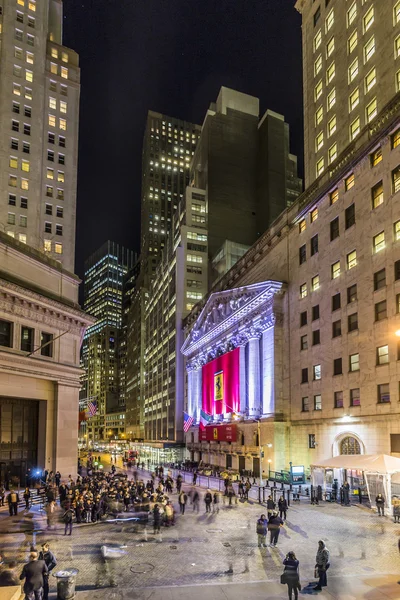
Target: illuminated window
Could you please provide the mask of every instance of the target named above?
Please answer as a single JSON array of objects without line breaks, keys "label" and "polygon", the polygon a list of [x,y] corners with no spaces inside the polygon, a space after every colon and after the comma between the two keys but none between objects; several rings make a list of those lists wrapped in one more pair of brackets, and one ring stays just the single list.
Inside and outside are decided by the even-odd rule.
[{"label": "illuminated window", "polygon": [[360,367],[359,362],[359,354],[357,353],[358,354],[353,354],[349,356],[349,369],[351,372],[358,371],[359,371]]},{"label": "illuminated window", "polygon": [[315,114],[315,123],[317,127],[322,121],[323,119],[323,108],[321,105],[317,110]]},{"label": "illuminated window", "polygon": [[65,119],[61,118],[59,120],[59,126],[61,130],[66,130],[67,128],[67,124]]},{"label": "illuminated window", "polygon": [[332,163],[337,157],[337,145],[335,142],[329,149],[328,153],[329,163]]},{"label": "illuminated window", "polygon": [[48,122],[49,126],[54,127],[56,126],[56,117],[53,115],[49,115],[48,118]]},{"label": "illuminated window", "polygon": [[398,130],[397,129],[393,135],[392,133],[391,140],[391,148],[393,149],[400,145],[400,127]]},{"label": "illuminated window", "polygon": [[347,269],[349,270],[353,268],[357,265],[357,259],[356,250],[355,250],[346,255],[348,256],[346,258],[347,265]]},{"label": "illuminated window", "polygon": [[10,157],[9,162],[9,166],[12,168],[17,169],[18,167],[18,159],[15,157]]},{"label": "illuminated window", "polygon": [[30,170],[30,165],[29,161],[22,159],[21,167],[23,172],[29,172]]},{"label": "illuminated window", "polygon": [[60,112],[65,114],[66,112],[67,114],[67,102],[63,101],[60,101]]},{"label": "illuminated window", "polygon": [[[49,100],[49,107],[52,109],[56,110],[57,108],[57,102],[55,98],[50,97]],[[53,118],[55,122],[55,117],[53,117]],[[54,124],[53,127],[55,124],[54,122]]]},{"label": "illuminated window", "polygon": [[397,193],[400,189],[400,166],[397,166],[392,172],[392,185],[393,193]]},{"label": "illuminated window", "polygon": [[24,94],[26,99],[32,100],[32,89],[28,88],[25,88],[25,94]]},{"label": "illuminated window", "polygon": [[314,63],[314,76],[315,76],[321,71],[322,67],[322,57],[320,54]]},{"label": "illuminated window", "polygon": [[372,205],[373,209],[377,208],[379,206],[384,203],[383,190],[383,185],[382,181],[380,181],[373,187],[371,191],[372,199]]},{"label": "illuminated window", "polygon": [[58,254],[62,254],[63,250],[63,248],[62,243],[56,242],[55,245],[55,253]]},{"label": "illuminated window", "polygon": [[51,252],[52,250],[52,244],[51,240],[46,240],[45,238],[44,243],[44,251],[47,252]]},{"label": "illuminated window", "polygon": [[330,137],[336,130],[337,123],[336,116],[335,114],[330,120],[328,123],[328,137]]},{"label": "illuminated window", "polygon": [[394,233],[395,241],[398,241],[400,238],[400,221],[398,221],[394,223]]},{"label": "illuminated window", "polygon": [[28,2],[28,6],[29,10],[33,11],[34,13],[36,10],[36,6],[35,2],[33,2],[32,0]]},{"label": "illuminated window", "polygon": [[318,209],[316,206],[310,213],[310,219],[311,223],[316,221],[318,218]]},{"label": "illuminated window", "polygon": [[340,275],[341,270],[340,267],[340,261],[337,261],[331,265],[331,275],[332,279],[338,278]]},{"label": "illuminated window", "polygon": [[327,80],[327,85],[329,85],[335,76],[335,62],[332,62],[330,66],[328,67],[326,76]]},{"label": "illuminated window", "polygon": [[375,52],[375,39],[373,35],[365,45],[364,48],[364,63],[368,62]]},{"label": "illuminated window", "polygon": [[34,55],[30,52],[26,52],[26,62],[30,64],[34,64]]},{"label": "illuminated window", "polygon": [[359,92],[359,88],[356,88],[351,94],[349,98],[349,107],[350,113],[359,103],[360,96]]},{"label": "illuminated window", "polygon": [[351,64],[348,69],[348,80],[350,84],[355,78],[358,74],[358,58],[356,58]]},{"label": "illuminated window", "polygon": [[20,96],[21,94],[21,86],[19,84],[13,83],[13,94]]},{"label": "illuminated window", "polygon": [[33,82],[33,72],[26,70],[25,75],[25,77],[26,81],[31,82]]},{"label": "illuminated window", "polygon": [[364,33],[371,27],[374,21],[374,8],[372,5],[370,8],[363,18],[363,29]]},{"label": "illuminated window", "polygon": [[335,48],[335,40],[333,36],[329,41],[326,47],[326,55],[328,59],[333,53]]},{"label": "illuminated window", "polygon": [[336,102],[336,92],[335,88],[333,88],[327,97],[327,109],[328,111],[333,107]]},{"label": "illuminated window", "polygon": [[187,256],[187,260],[188,262],[201,263],[203,262],[203,257],[201,256],[188,254]]},{"label": "illuminated window", "polygon": [[334,9],[332,8],[330,12],[328,14],[325,20],[325,31],[327,32],[330,30],[334,23]]},{"label": "illuminated window", "polygon": [[389,352],[388,345],[385,345],[377,348],[376,363],[378,366],[384,364],[388,364],[389,362]]},{"label": "illuminated window", "polygon": [[55,63],[51,63],[50,68],[51,73],[53,74],[57,74],[58,72],[58,65]]},{"label": "illuminated window", "polygon": [[51,57],[57,59],[58,59],[58,50],[56,48],[52,47],[51,50]]},{"label": "illuminated window", "polygon": [[371,166],[373,167],[380,163],[382,160],[382,148],[379,148],[373,152],[370,156],[371,162]]},{"label": "illuminated window", "polygon": [[318,49],[321,43],[322,39],[322,37],[321,30],[319,30],[314,37],[313,48],[314,46],[314,52]]},{"label": "illuminated window", "polygon": [[61,57],[62,62],[63,62],[67,63],[68,61],[68,54],[66,52],[62,52]]},{"label": "illuminated window", "polygon": [[17,4],[21,6],[24,6],[25,4],[25,0],[17,0]]},{"label": "illuminated window", "polygon": [[350,128],[350,140],[353,140],[360,132],[361,127],[360,124],[360,118],[358,117],[351,123]]},{"label": "illuminated window", "polygon": [[305,298],[307,295],[307,285],[308,284],[304,283],[300,286],[300,298]]},{"label": "illuminated window", "polygon": [[373,237],[373,247],[374,253],[378,253],[379,252],[385,248],[385,235],[384,231],[380,232],[380,233]]},{"label": "illuminated window", "polygon": [[368,93],[376,83],[376,69],[375,67],[366,75],[365,80],[365,92]]},{"label": "illuminated window", "polygon": [[348,40],[348,54],[351,54],[356,47],[358,42],[358,37],[357,30],[355,30],[350,36]]},{"label": "illuminated window", "polygon": [[50,168],[47,168],[47,179],[49,179],[53,180],[54,178],[54,169]]},{"label": "illuminated window", "polygon": [[357,8],[356,1],[354,1],[352,5],[350,7],[347,12],[347,27],[349,27],[354,21],[357,15]]},{"label": "illuminated window", "polygon": [[321,365],[314,365],[313,368],[313,380],[320,380],[321,378]]},{"label": "illuminated window", "polygon": [[396,25],[399,21],[400,23],[400,2],[397,2],[393,9],[393,11],[394,25]]},{"label": "illuminated window", "polygon": [[379,384],[377,387],[377,391],[378,397],[377,402],[380,403],[389,403],[390,401],[390,387],[388,383],[384,384]]},{"label": "illuminated window", "polygon": [[64,182],[65,180],[64,172],[58,171],[58,176],[57,181],[60,182]]},{"label": "illuminated window", "polygon": [[314,98],[316,102],[322,94],[323,86],[322,81],[320,80],[315,87],[314,94]]},{"label": "illuminated window", "polygon": [[332,191],[329,195],[330,203],[331,205],[337,202],[339,198],[339,192],[337,188],[336,189]]},{"label": "illuminated window", "polygon": [[319,289],[320,285],[319,275],[317,275],[313,277],[311,281],[311,287],[312,291],[316,291]]},{"label": "illuminated window", "polygon": [[26,179],[21,179],[21,189],[26,190],[26,191],[29,190],[29,181]]},{"label": "illuminated window", "polygon": [[320,150],[320,148],[322,148],[324,141],[324,137],[323,132],[320,132],[316,137],[316,144],[315,142],[316,151]]},{"label": "illuminated window", "polygon": [[8,185],[11,187],[17,187],[17,177],[12,175],[9,175]]},{"label": "illuminated window", "polygon": [[395,58],[398,58],[400,54],[400,36],[398,36],[395,38],[394,45],[394,54]]},{"label": "illuminated window", "polygon": [[306,220],[304,219],[302,219],[299,224],[299,233],[301,233],[306,230]]},{"label": "illuminated window", "polygon": [[367,106],[366,109],[366,116],[367,122],[370,122],[377,114],[377,101],[375,97]]},{"label": "illuminated window", "polygon": [[316,176],[318,177],[323,173],[324,169],[324,158],[322,157],[317,161],[316,168]]},{"label": "illuminated window", "polygon": [[25,243],[26,245],[27,241],[27,237],[26,234],[19,233],[18,238],[21,243]]},{"label": "illuminated window", "polygon": [[61,67],[61,77],[65,79],[68,79],[68,68],[64,67]]}]

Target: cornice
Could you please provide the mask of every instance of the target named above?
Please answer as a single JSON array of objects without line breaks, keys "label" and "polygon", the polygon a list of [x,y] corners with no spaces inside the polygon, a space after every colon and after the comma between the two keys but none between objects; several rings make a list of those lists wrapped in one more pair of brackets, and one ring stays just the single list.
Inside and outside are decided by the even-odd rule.
[{"label": "cornice", "polygon": [[23,356],[13,352],[0,351],[0,372],[13,373],[25,377],[32,377],[49,380],[72,387],[80,388],[80,377],[82,373],[82,369],[78,366],[64,364],[39,358]]}]

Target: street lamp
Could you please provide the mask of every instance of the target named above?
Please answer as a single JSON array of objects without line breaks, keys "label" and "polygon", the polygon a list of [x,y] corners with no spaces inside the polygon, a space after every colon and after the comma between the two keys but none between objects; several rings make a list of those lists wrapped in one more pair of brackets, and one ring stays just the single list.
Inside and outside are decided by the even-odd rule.
[{"label": "street lamp", "polygon": [[395,333],[396,336],[399,337],[400,337],[400,330],[397,330]]}]

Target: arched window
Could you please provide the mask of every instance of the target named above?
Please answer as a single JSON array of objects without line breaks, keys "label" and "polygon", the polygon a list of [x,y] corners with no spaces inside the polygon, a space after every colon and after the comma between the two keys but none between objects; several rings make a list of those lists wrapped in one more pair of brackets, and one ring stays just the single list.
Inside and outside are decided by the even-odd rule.
[{"label": "arched window", "polygon": [[340,454],[343,455],[356,455],[361,454],[361,450],[360,445],[357,439],[349,436],[349,437],[344,438],[340,443]]}]

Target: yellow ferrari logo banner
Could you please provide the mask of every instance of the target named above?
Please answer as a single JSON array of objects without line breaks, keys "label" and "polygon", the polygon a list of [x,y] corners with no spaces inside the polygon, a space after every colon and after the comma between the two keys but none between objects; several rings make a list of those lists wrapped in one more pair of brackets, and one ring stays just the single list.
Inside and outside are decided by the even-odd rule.
[{"label": "yellow ferrari logo banner", "polygon": [[224,392],[224,388],[223,371],[221,371],[215,374],[214,375],[214,401],[221,401],[223,400]]}]

